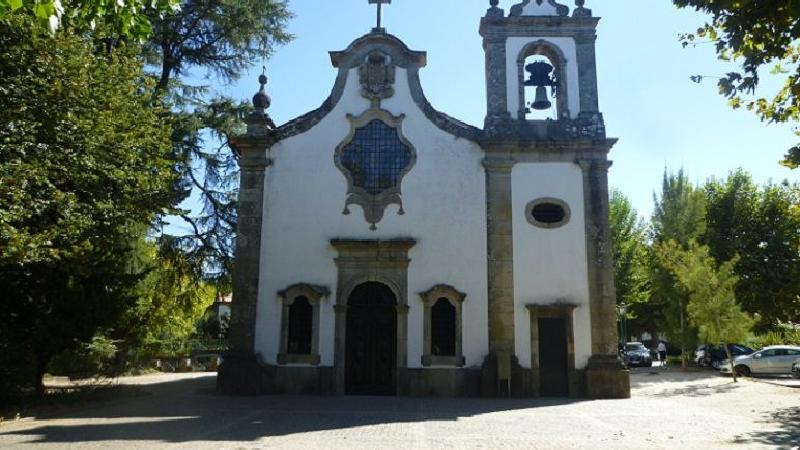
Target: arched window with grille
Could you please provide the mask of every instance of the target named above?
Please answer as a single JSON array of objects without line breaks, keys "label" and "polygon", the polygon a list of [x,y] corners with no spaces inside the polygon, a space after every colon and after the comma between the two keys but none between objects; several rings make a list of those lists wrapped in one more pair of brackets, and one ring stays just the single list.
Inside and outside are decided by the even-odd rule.
[{"label": "arched window with grille", "polygon": [[456,309],[447,298],[443,297],[438,299],[431,309],[431,356],[455,356],[456,348]]},{"label": "arched window with grille", "polygon": [[289,307],[288,337],[287,350],[287,354],[300,355],[306,355],[311,354],[313,321],[313,308],[307,297],[303,296],[297,296]]},{"label": "arched window with grille", "polygon": [[420,294],[424,305],[424,350],[422,358],[422,366],[451,366],[462,367],[465,363],[462,350],[462,305],[466,295],[460,292],[451,286],[445,285],[438,285]]},{"label": "arched window with grille", "polygon": [[282,302],[282,319],[280,349],[277,359],[278,364],[305,364],[318,365],[320,361],[318,345],[320,301],[329,294],[328,288],[304,283],[293,285],[277,294]]}]

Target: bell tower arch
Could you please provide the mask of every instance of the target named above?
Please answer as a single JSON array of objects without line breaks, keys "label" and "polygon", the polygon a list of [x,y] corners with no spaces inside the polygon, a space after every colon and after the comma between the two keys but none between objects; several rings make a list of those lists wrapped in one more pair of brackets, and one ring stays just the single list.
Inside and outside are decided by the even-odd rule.
[{"label": "bell tower arch", "polygon": [[[490,8],[481,22],[480,32],[483,37],[486,58],[487,102],[486,130],[490,133],[502,128],[506,134],[511,126],[521,132],[529,126],[508,123],[548,120],[557,121],[571,121],[575,125],[585,124],[597,129],[599,124],[604,134],[597,98],[597,76],[595,54],[596,29],[600,19],[592,16],[591,10],[584,7],[585,0],[577,0],[574,10],[553,0],[526,0],[512,6],[508,15],[499,6],[499,0],[492,0]],[[548,111],[543,114],[536,111]]]}]

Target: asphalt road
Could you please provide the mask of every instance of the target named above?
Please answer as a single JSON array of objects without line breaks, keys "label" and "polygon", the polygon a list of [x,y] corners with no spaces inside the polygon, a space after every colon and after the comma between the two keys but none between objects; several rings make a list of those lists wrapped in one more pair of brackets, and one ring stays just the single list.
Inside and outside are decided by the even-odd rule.
[{"label": "asphalt road", "polygon": [[345,449],[380,448],[426,449],[431,448],[519,449],[542,448],[794,448],[800,445],[800,389],[747,380],[736,384],[711,372],[689,373],[638,368],[632,376],[633,397],[629,400],[509,399],[429,399],[381,397],[299,397],[293,396],[225,397],[214,392],[214,375],[196,374],[151,376],[120,380],[125,384],[141,385],[141,395],[85,405],[39,411],[35,417],[0,424],[0,448],[159,448],[167,446],[199,448],[340,448]]}]

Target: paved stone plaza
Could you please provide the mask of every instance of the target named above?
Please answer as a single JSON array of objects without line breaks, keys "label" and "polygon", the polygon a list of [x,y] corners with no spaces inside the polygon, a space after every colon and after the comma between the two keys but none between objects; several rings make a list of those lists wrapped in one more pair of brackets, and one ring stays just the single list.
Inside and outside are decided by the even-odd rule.
[{"label": "paved stone plaza", "polygon": [[800,444],[800,389],[748,380],[735,384],[710,372],[695,373],[659,372],[655,369],[633,374],[631,400],[579,401],[552,399],[426,399],[382,397],[295,397],[291,396],[227,397],[214,393],[214,376],[202,374],[148,376],[126,379],[121,383],[142,385],[143,395],[102,403],[40,411],[38,417],[0,424],[0,448],[50,447],[143,448],[174,446],[197,448],[393,448],[607,448],[794,448]]}]

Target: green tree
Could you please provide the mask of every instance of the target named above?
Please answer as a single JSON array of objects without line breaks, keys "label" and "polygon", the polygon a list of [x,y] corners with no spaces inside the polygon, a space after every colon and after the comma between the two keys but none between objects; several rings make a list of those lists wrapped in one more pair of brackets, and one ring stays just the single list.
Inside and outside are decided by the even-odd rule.
[{"label": "green tree", "polygon": [[648,326],[648,309],[646,303],[650,297],[647,263],[648,254],[646,226],[633,207],[629,199],[617,190],[612,190],[609,203],[609,211],[614,259],[614,268],[615,282],[618,304],[627,304],[628,318],[634,319],[640,328],[654,330]]},{"label": "green tree", "polygon": [[0,22],[15,14],[24,13],[36,18],[40,29],[54,33],[62,26],[80,31],[103,29],[105,33],[119,37],[131,37],[137,39],[147,37],[152,31],[148,15],[159,14],[167,14],[173,12],[178,8],[180,0],[86,0],[74,1],[42,0],[0,0]]},{"label": "green tree", "polygon": [[0,22],[0,171],[0,288],[6,301],[0,309],[0,334],[1,350],[13,347],[15,355],[0,351],[0,358],[17,357],[21,359],[0,362],[0,366],[32,367],[29,382],[43,393],[42,376],[51,357],[82,342],[89,342],[98,331],[113,327],[120,315],[135,299],[135,288],[139,279],[125,270],[133,242],[143,224],[149,224],[180,200],[174,188],[179,180],[170,143],[170,115],[149,94],[153,87],[143,72],[143,63],[134,45],[120,47],[110,54],[100,50],[84,36],[65,32],[52,37],[41,31],[22,14]]},{"label": "green tree", "polygon": [[[775,0],[771,2],[748,0],[673,0],[678,7],[693,8],[710,16],[710,20],[695,32],[682,36],[683,46],[689,45],[698,40],[710,41],[715,44],[718,57],[724,61],[733,61],[741,64],[741,71],[731,72],[722,77],[718,84],[720,93],[729,99],[729,104],[734,108],[744,107],[755,112],[763,122],[797,122],[800,116],[800,47],[797,43],[800,39],[800,5],[797,0]],[[782,87],[770,98],[763,97],[743,99],[743,96],[753,96],[765,70],[785,77]],[[800,144],[789,149],[784,164],[795,169],[800,163]],[[703,76],[691,77],[699,82]]]},{"label": "green tree", "polygon": [[117,324],[112,336],[121,342],[118,357],[124,359],[132,348],[145,356],[161,356],[176,342],[185,342],[197,333],[197,323],[217,297],[217,290],[207,283],[196,278],[183,253],[174,251],[173,247],[166,245],[159,246],[150,240],[141,237],[136,245],[136,252],[129,266],[130,273],[139,274],[142,278],[136,289],[136,301],[125,312]]},{"label": "green tree", "polygon": [[735,289],[737,278],[734,272],[736,258],[718,265],[716,260],[710,255],[708,247],[692,242],[686,250],[672,240],[662,245],[660,256],[663,263],[674,275],[681,289],[685,291],[689,300],[687,309],[689,320],[698,330],[700,338],[705,342],[716,344],[721,343],[726,350],[735,382],[736,376],[728,343],[741,342],[747,338],[753,323],[749,315],[742,310],[735,300]]},{"label": "green tree", "polygon": [[288,42],[293,37],[286,32],[286,24],[292,16],[286,0],[184,0],[177,14],[165,15],[151,14],[154,33],[144,46],[147,59],[157,78],[156,93],[168,101],[174,112],[173,146],[180,157],[183,187],[198,197],[203,205],[201,211],[185,211],[179,216],[194,231],[190,234],[167,240],[185,253],[196,270],[223,286],[228,282],[232,264],[234,236],[237,218],[236,202],[239,171],[235,155],[228,144],[228,137],[243,132],[243,124],[239,119],[250,105],[213,93],[207,86],[190,84],[187,80],[191,74],[217,77],[225,82],[237,79],[247,70],[270,56],[275,46]]},{"label": "green tree", "polygon": [[687,312],[688,298],[684,290],[680,289],[673,273],[665,266],[661,257],[666,250],[663,246],[672,241],[685,250],[691,243],[700,237],[705,231],[705,198],[702,191],[696,188],[681,169],[676,175],[665,170],[660,198],[654,195],[655,208],[652,220],[652,239],[655,253],[650,265],[650,274],[652,295],[651,300],[652,315],[663,318],[663,325],[671,341],[680,343],[684,367],[688,364],[687,351],[696,341],[696,331],[691,328],[687,321]]},{"label": "green tree", "polygon": [[725,181],[710,180],[705,186],[708,209],[707,229],[702,241],[709,246],[711,255],[720,262],[739,257],[734,268],[739,280],[736,286],[736,297],[746,311],[758,317],[757,330],[764,331],[775,328],[781,322],[791,322],[800,319],[800,304],[797,297],[800,292],[800,218],[796,212],[800,202],[798,187],[785,183],[760,187],[754,184],[749,174],[740,169],[732,172]]}]

